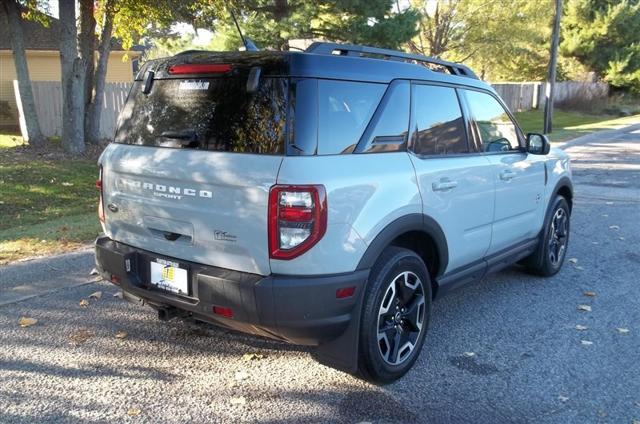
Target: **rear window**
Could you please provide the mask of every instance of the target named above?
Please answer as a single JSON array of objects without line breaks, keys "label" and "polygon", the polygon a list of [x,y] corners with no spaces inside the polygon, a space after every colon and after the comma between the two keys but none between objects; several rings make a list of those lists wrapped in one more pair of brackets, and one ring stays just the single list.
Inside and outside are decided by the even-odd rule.
[{"label": "rear window", "polygon": [[257,92],[248,93],[246,89],[247,78],[212,78],[208,79],[156,79],[149,94],[142,93],[142,82],[136,81],[120,117],[115,139],[117,143],[164,147],[193,147],[215,151],[263,154],[283,154],[285,137],[288,83],[286,78],[262,78]]}]

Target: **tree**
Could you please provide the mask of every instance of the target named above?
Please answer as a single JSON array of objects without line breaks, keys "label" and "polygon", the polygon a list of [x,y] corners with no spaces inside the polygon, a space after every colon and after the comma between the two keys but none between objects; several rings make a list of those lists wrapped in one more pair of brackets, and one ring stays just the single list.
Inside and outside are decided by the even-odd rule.
[{"label": "tree", "polygon": [[[108,60],[111,48],[114,16],[116,12],[115,0],[106,0],[102,6],[101,30],[98,48],[98,60],[95,70],[87,68],[88,78],[90,78],[93,84],[88,94],[89,99],[85,116],[86,137],[90,143],[97,144],[100,139],[100,131],[101,107],[104,97]],[[92,50],[91,57],[95,56]]]},{"label": "tree", "polygon": [[418,17],[418,13],[412,9],[392,13],[394,0],[322,0],[315,2],[304,0],[238,0],[226,3],[226,10],[214,3],[210,10],[204,9],[201,15],[219,18],[216,43],[227,49],[234,49],[241,45],[237,31],[230,16],[229,9],[236,13],[244,34],[250,38],[261,48],[270,48],[280,50],[289,50],[291,39],[321,39],[362,44],[371,44],[381,47],[396,48],[415,35]]},{"label": "tree", "polygon": [[23,33],[21,24],[22,20],[19,4],[13,0],[3,0],[1,5],[8,22],[11,43],[18,82],[21,102],[25,121],[26,131],[26,137],[30,145],[37,148],[45,146],[45,139],[41,131],[37,114],[30,80],[25,51]]},{"label": "tree", "polygon": [[566,5],[566,11],[563,25],[561,51],[563,55],[573,56],[608,82],[615,87],[627,88],[640,93],[640,17],[640,0],[569,0]]},{"label": "tree", "polygon": [[66,152],[74,154],[82,153],[85,149],[84,135],[85,86],[86,66],[85,61],[78,54],[76,15],[75,0],[59,0],[59,16],[61,30],[60,43],[61,79],[63,100],[62,109],[63,114],[62,131],[62,146]]},{"label": "tree", "polygon": [[92,100],[92,96],[94,77],[95,54],[96,36],[96,20],[94,15],[95,11],[94,0],[80,0],[80,32],[78,37],[79,43],[79,53],[85,65],[84,74],[85,72],[84,95],[85,117],[84,116],[85,136],[86,137],[90,129],[87,124],[91,121],[87,117]]},{"label": "tree", "polygon": [[550,0],[533,2],[525,0],[434,0],[426,2],[415,0],[410,4],[419,11],[421,16],[418,35],[408,44],[409,49],[416,53],[439,57],[468,64],[478,72],[483,79],[520,81],[527,80],[542,80],[545,76],[548,50],[544,47],[549,39],[550,33],[548,29],[551,17]]}]

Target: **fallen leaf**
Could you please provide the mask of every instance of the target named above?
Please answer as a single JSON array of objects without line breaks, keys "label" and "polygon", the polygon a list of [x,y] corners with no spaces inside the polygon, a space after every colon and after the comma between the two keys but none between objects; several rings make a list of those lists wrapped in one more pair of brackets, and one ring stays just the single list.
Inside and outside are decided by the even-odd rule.
[{"label": "fallen leaf", "polygon": [[462,354],[466,357],[471,357],[475,356],[475,353],[473,352],[465,352]]},{"label": "fallen leaf", "polygon": [[118,339],[123,339],[127,337],[128,335],[129,334],[125,331],[121,330],[117,332],[115,336]]},{"label": "fallen leaf", "polygon": [[625,239],[625,238],[621,236],[620,235],[619,240],[624,241]]},{"label": "fallen leaf", "polygon": [[113,297],[122,299],[123,298],[123,294],[122,291],[120,291],[118,292],[114,294],[113,293]]},{"label": "fallen leaf", "polygon": [[596,293],[592,291],[585,291],[583,294],[586,296],[591,297],[595,297],[596,295]]},{"label": "fallen leaf", "polygon": [[97,300],[101,299],[102,295],[102,293],[100,290],[89,295],[89,298],[92,298]]},{"label": "fallen leaf", "polygon": [[612,225],[608,227],[610,228],[609,229],[615,230],[619,230],[621,228],[617,225]]},{"label": "fallen leaf", "polygon": [[94,268],[90,271],[89,275],[98,275],[98,272],[96,268]]},{"label": "fallen leaf", "polygon": [[25,328],[35,325],[38,321],[37,319],[29,317],[24,317],[24,316],[19,319],[19,323],[20,327]]},{"label": "fallen leaf", "polygon": [[630,332],[630,330],[628,328],[621,327],[617,328],[617,330],[619,333],[625,334]]},{"label": "fallen leaf", "polygon": [[129,408],[127,412],[128,415],[131,416],[138,416],[141,414],[141,410],[138,408]]},{"label": "fallen leaf", "polygon": [[247,353],[243,355],[242,359],[246,361],[257,360],[266,358],[264,354],[256,353]]},{"label": "fallen leaf", "polygon": [[84,299],[83,299],[79,302],[79,306],[84,307],[86,308],[89,304],[88,300]]},{"label": "fallen leaf", "polygon": [[579,325],[579,324],[575,326],[575,329],[581,331],[587,330],[588,328],[587,326],[581,325]]},{"label": "fallen leaf", "polygon": [[582,304],[578,306],[578,310],[583,311],[591,312],[591,306],[587,305],[582,305]]},{"label": "fallen leaf", "polygon": [[573,264],[577,264],[578,260],[577,258],[571,258],[567,260],[569,261],[568,262]]},{"label": "fallen leaf", "polygon": [[241,397],[233,397],[230,399],[230,403],[233,405],[245,405],[246,403],[246,398],[243,396],[239,396]]},{"label": "fallen leaf", "polygon": [[577,265],[573,267],[577,270],[583,271],[585,268],[581,266],[580,266]]},{"label": "fallen leaf", "polygon": [[247,372],[243,371],[238,371],[240,372],[236,372],[234,377],[236,381],[242,381],[247,379],[248,377],[249,379],[249,375]]},{"label": "fallen leaf", "polygon": [[569,400],[569,397],[563,396],[564,395],[559,395],[558,398],[561,402],[565,402]]},{"label": "fallen leaf", "polygon": [[77,344],[75,345],[81,344],[87,341],[92,335],[87,329],[80,329],[70,335],[70,339],[72,344]]},{"label": "fallen leaf", "polygon": [[581,344],[584,345],[591,345],[594,343],[591,341],[585,340],[581,340]]}]

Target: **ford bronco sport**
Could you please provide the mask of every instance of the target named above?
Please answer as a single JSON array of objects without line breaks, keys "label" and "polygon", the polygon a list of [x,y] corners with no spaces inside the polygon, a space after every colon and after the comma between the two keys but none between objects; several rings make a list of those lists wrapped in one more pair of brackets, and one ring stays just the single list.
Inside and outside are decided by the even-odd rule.
[{"label": "ford bronco sport", "polygon": [[402,376],[413,365],[423,345],[433,300],[456,288],[516,262],[536,274],[549,277],[559,271],[566,254],[573,194],[569,159],[541,134],[524,135],[498,95],[466,66],[427,57],[362,46],[316,43],[304,52],[188,52],[146,63],[138,73],[120,117],[115,138],[100,157],[100,217],[105,234],[96,240],[96,261],[102,277],[121,287],[127,299],[155,307],[161,319],[179,317],[208,322],[243,332],[315,347],[319,361],[378,382],[389,382]]}]

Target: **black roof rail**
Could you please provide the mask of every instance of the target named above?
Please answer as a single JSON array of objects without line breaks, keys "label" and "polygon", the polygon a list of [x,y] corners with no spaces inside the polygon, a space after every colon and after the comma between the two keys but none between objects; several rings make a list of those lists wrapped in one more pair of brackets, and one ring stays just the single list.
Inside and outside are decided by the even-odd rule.
[{"label": "black roof rail", "polygon": [[364,57],[370,57],[382,59],[409,62],[417,62],[431,64],[446,69],[450,74],[454,75],[479,79],[475,73],[470,68],[465,65],[426,56],[393,50],[359,45],[343,44],[327,42],[313,42],[304,52],[325,55],[340,55]]}]

